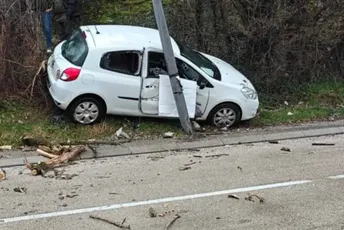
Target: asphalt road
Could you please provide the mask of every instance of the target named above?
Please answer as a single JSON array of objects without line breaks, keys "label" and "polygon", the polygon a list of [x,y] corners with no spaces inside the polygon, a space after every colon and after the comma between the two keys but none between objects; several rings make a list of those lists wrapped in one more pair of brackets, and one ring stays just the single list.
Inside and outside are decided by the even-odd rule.
[{"label": "asphalt road", "polygon": [[[39,230],[92,229],[120,229],[113,225],[88,217],[93,214],[120,223],[126,218],[125,224],[129,224],[133,230],[163,230],[177,213],[180,216],[169,229],[187,230],[272,229],[344,229],[344,198],[342,194],[344,187],[344,159],[343,155],[344,145],[344,136],[337,136],[301,140],[283,141],[278,144],[260,143],[260,144],[203,149],[197,152],[175,152],[85,161],[57,170],[65,170],[64,174],[78,174],[70,180],[36,177],[32,176],[22,167],[4,169],[7,173],[7,179],[0,182],[0,229],[34,229]],[[254,193],[263,198],[263,203],[253,197],[254,202],[246,199],[249,193]],[[311,146],[315,142],[335,143],[335,146]],[[150,206],[161,216],[152,218],[148,215]],[[26,194],[13,191],[15,187],[26,187]],[[236,194],[240,199],[228,198],[228,194]],[[282,147],[290,148],[291,152],[281,151]],[[192,167],[181,172],[180,167]],[[212,156],[217,154],[228,154],[223,156]]]}]

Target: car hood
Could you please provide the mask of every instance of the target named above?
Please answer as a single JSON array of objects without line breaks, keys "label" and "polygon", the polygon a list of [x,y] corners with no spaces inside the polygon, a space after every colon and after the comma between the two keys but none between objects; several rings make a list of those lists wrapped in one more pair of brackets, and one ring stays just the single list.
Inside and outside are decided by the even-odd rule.
[{"label": "car hood", "polygon": [[221,81],[225,83],[235,83],[233,84],[247,83],[250,85],[251,85],[250,81],[241,73],[228,63],[220,59],[210,55],[201,53],[214,63],[218,68],[221,74]]}]

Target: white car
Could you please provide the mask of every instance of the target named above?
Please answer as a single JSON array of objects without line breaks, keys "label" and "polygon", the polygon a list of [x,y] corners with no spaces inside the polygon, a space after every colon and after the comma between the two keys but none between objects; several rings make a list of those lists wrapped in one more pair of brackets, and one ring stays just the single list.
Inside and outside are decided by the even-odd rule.
[{"label": "white car", "polygon": [[[117,25],[91,25],[89,26],[82,26],[72,35],[70,39],[57,45],[47,64],[47,83],[51,96],[58,107],[66,111],[70,118],[77,123],[89,125],[102,120],[106,114],[147,117],[159,117],[159,83],[159,75],[167,72],[158,30],[141,27]],[[256,116],[259,105],[258,97],[255,88],[247,78],[229,64],[224,61],[212,56],[195,51],[177,42],[171,38],[173,48],[177,63],[180,78],[189,81],[197,81],[196,111],[195,120],[208,120],[214,125],[218,127],[230,126],[239,121],[252,119]]]}]

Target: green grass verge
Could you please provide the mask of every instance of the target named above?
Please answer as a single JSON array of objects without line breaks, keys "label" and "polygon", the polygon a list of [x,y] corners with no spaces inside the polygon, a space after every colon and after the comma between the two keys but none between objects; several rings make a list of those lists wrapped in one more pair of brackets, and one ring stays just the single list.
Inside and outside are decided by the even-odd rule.
[{"label": "green grass verge", "polygon": [[[121,126],[127,133],[132,134],[132,127],[138,122],[138,118],[127,118],[109,117],[105,122],[91,126],[84,126],[72,124],[68,121],[60,123],[54,123],[50,111],[45,111],[40,107],[27,107],[27,105],[13,102],[2,102],[0,105],[0,145],[20,145],[20,136],[28,134],[42,137],[48,141],[57,142],[61,142],[94,139],[102,139],[112,136]],[[261,113],[249,124],[253,126],[261,126],[283,124],[304,122],[314,120],[335,119],[344,117],[344,83],[335,82],[331,83],[315,84],[304,87],[304,91],[301,95],[295,96],[294,103],[283,103],[279,106],[272,108],[262,100],[261,104]],[[169,131],[176,133],[177,137],[182,135],[177,121],[173,121],[160,119],[142,119],[139,127],[135,133],[135,137],[143,139],[147,139],[156,138]]]}]

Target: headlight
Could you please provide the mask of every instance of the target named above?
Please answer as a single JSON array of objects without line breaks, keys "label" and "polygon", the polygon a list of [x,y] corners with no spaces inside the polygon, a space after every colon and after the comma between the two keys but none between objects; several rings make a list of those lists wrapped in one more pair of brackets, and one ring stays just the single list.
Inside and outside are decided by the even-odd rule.
[{"label": "headlight", "polygon": [[255,100],[258,97],[256,92],[255,90],[250,88],[246,86],[244,86],[241,90],[241,91],[246,98],[249,99]]}]

